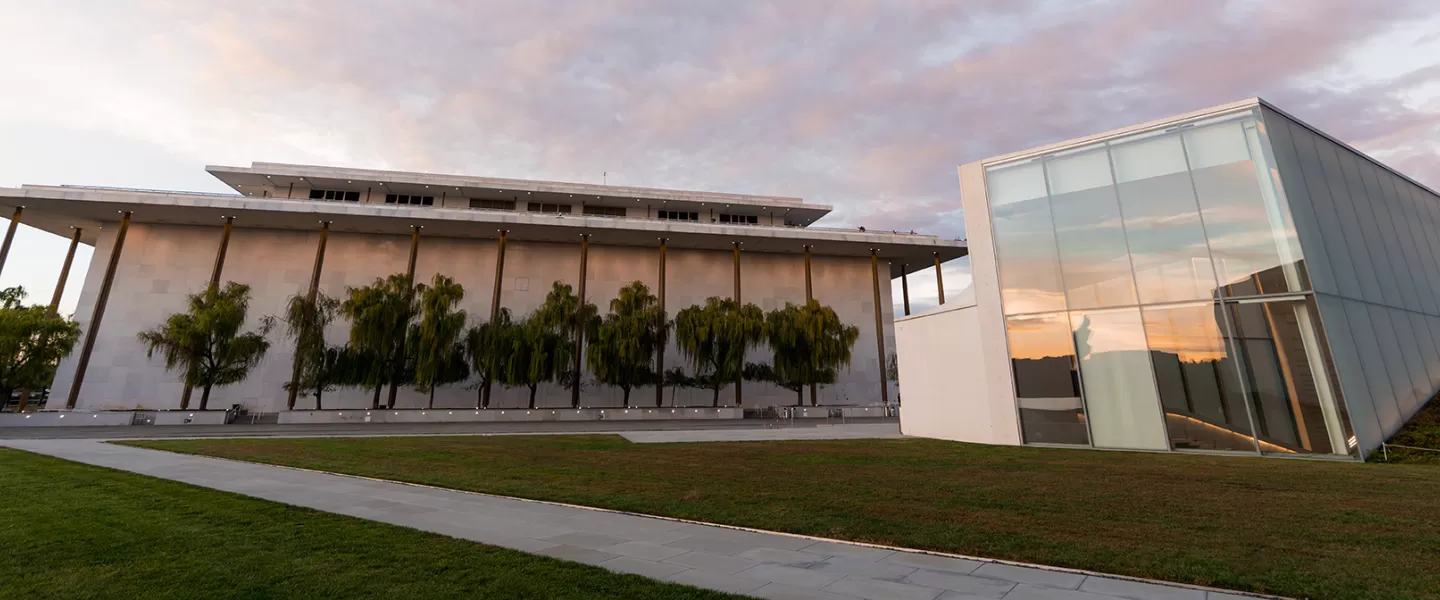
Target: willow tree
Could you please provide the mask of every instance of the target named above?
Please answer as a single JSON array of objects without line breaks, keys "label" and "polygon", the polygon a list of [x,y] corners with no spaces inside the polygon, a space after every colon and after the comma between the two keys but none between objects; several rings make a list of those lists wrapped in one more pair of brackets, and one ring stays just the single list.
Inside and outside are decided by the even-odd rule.
[{"label": "willow tree", "polygon": [[448,276],[436,273],[430,285],[417,285],[416,294],[419,300],[419,319],[411,328],[408,345],[408,354],[414,365],[413,381],[419,391],[428,393],[428,407],[433,408],[435,387],[467,379],[469,374],[462,337],[465,331],[466,312],[455,308],[464,297],[464,288]]},{"label": "willow tree", "polygon": [[538,386],[543,383],[554,381],[562,372],[567,358],[571,356],[573,341],[543,321],[536,319],[532,316],[514,325],[514,334],[508,336],[509,355],[499,378],[500,382],[509,387],[524,387],[528,389],[528,407],[534,410]]},{"label": "willow tree", "polygon": [[[59,361],[70,354],[80,334],[79,326],[74,321],[49,314],[48,308],[40,305],[22,306],[26,294],[23,288],[19,286],[0,290],[0,409],[7,403],[13,390],[41,389],[49,386]],[[29,397],[23,390],[19,410],[24,411]]]},{"label": "willow tree", "polygon": [[463,338],[464,355],[468,362],[469,370],[478,377],[476,387],[477,392],[476,409],[488,409],[488,396],[487,391],[495,382],[499,381],[509,362],[513,338],[518,334],[509,309],[501,308],[494,320],[476,325],[465,331]]},{"label": "willow tree", "polygon": [[210,286],[201,294],[192,294],[187,297],[188,312],[172,314],[161,326],[137,334],[138,339],[146,346],[149,358],[159,353],[163,356],[167,370],[179,371],[185,385],[203,389],[199,409],[206,410],[213,387],[241,382],[261,360],[271,345],[266,337],[275,324],[275,318],[267,316],[261,319],[258,330],[241,334],[240,330],[247,318],[250,296],[250,286],[230,281],[224,287]]},{"label": "willow tree", "polygon": [[334,319],[340,306],[338,299],[317,291],[313,298],[307,294],[298,294],[290,297],[284,314],[281,319],[285,325],[287,336],[295,341],[294,361],[291,380],[284,385],[288,392],[287,409],[293,409],[297,395],[313,393],[316,397],[316,410],[320,410],[320,398],[323,392],[335,386],[339,379],[337,371],[340,365],[341,351],[326,344],[325,332]]},{"label": "willow tree", "polygon": [[565,341],[555,351],[562,353],[556,356],[559,372],[556,377],[562,376],[567,389],[580,384],[582,373],[569,373],[568,367],[574,359],[572,352],[583,352],[584,348],[577,344],[583,331],[585,338],[593,338],[600,321],[597,307],[589,302],[582,303],[570,285],[555,281],[544,302],[526,319],[528,327],[536,327],[549,333],[558,335]]},{"label": "willow tree", "polygon": [[620,289],[618,296],[610,302],[610,314],[606,315],[590,338],[586,360],[589,368],[599,382],[620,387],[623,393],[624,405],[628,407],[631,390],[638,386],[655,384],[657,376],[654,370],[655,353],[664,339],[666,315],[659,305],[659,301],[641,281],[635,281]]},{"label": "willow tree", "polygon": [[677,347],[692,368],[697,386],[712,389],[712,405],[719,407],[719,390],[727,384],[736,381],[743,373],[746,354],[765,340],[765,314],[754,304],[740,304],[734,300],[710,296],[705,304],[688,307],[678,312],[675,321],[675,336]]},{"label": "willow tree", "polygon": [[803,404],[800,388],[810,385],[812,406],[817,403],[815,392],[816,386],[836,383],[840,369],[849,367],[852,357],[852,350],[860,332],[857,327],[846,325],[830,307],[821,305],[813,299],[802,305],[788,303],[782,308],[769,312],[765,319],[765,334],[773,355],[770,375],[777,384],[797,392],[797,405]]},{"label": "willow tree", "polygon": [[380,392],[387,384],[390,388],[388,407],[393,408],[397,386],[408,381],[404,367],[402,342],[415,312],[413,293],[404,274],[394,274],[384,278],[378,278],[368,286],[357,288],[347,288],[347,299],[341,304],[340,312],[352,322],[349,337],[350,345],[355,351],[367,355],[363,359],[376,367],[365,372],[357,383],[374,390],[372,409],[380,409]]}]

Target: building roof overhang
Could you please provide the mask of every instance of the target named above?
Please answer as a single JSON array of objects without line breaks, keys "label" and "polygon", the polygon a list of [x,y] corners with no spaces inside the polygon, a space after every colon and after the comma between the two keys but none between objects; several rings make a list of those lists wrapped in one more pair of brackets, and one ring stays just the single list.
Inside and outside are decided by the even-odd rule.
[{"label": "building roof overhang", "polygon": [[255,162],[249,167],[207,165],[207,171],[243,195],[255,197],[273,196],[282,198],[295,189],[318,189],[352,191],[375,194],[414,194],[440,197],[447,195],[478,199],[513,201],[521,204],[533,202],[622,207],[647,207],[652,210],[677,210],[755,215],[774,215],[800,226],[808,226],[833,210],[832,206],[806,203],[800,198],[708,192],[470,176]]},{"label": "building roof overhang", "polygon": [[119,221],[121,213],[132,212],[132,222],[205,226],[218,225],[227,217],[235,217],[235,226],[273,229],[314,230],[323,221],[331,222],[332,231],[398,235],[409,235],[412,226],[421,226],[426,236],[495,239],[503,229],[516,241],[572,243],[585,233],[595,244],[653,246],[663,237],[672,248],[730,250],[737,241],[746,252],[801,254],[806,245],[816,255],[869,256],[873,248],[879,258],[890,263],[891,278],[933,266],[936,256],[943,262],[968,255],[964,240],[947,240],[932,236],[866,232],[817,228],[749,226],[504,211],[302,201],[229,195],[79,187],[27,186],[20,188],[0,188],[0,209],[7,214],[17,206],[26,206],[22,223],[68,238],[75,226],[83,229],[81,241],[94,246],[100,227]]}]

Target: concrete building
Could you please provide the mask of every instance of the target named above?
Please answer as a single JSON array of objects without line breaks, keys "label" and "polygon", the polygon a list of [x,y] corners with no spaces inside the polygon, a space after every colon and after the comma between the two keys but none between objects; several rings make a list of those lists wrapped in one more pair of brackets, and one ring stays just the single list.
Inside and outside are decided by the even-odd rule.
[{"label": "concrete building", "polygon": [[[135,334],[184,309],[186,295],[202,291],[213,278],[252,285],[251,320],[281,313],[288,298],[314,285],[331,296],[413,266],[416,282],[428,282],[435,273],[448,275],[466,287],[463,308],[474,322],[488,320],[496,301],[519,318],[540,304],[555,280],[574,285],[604,313],[621,286],[638,279],[660,293],[670,314],[712,296],[735,297],[769,310],[812,296],[861,330],[852,365],[837,384],[819,389],[822,404],[868,405],[894,399],[893,383],[886,385],[882,360],[894,348],[889,280],[966,254],[964,242],[928,236],[841,230],[810,226],[832,208],[791,198],[260,163],[247,167],[211,166],[209,172],[236,190],[236,195],[62,186],[0,187],[0,208],[26,224],[96,247],[75,315],[85,334],[73,355],[62,363],[47,408],[91,410],[165,409],[178,407],[183,384],[156,359],[147,358]],[[215,389],[211,408],[240,404],[255,412],[284,410],[294,344],[276,332],[265,360],[243,383]],[[794,404],[793,392],[748,381],[743,387],[744,406]],[[436,408],[475,408],[476,388],[461,383],[438,390]],[[326,408],[353,409],[370,406],[369,391],[349,389],[326,395]],[[664,407],[710,406],[707,390],[665,390]],[[620,391],[593,384],[584,390],[583,407],[619,407]],[[570,406],[570,392],[549,384],[538,394],[541,407]],[[525,406],[527,393],[494,386],[494,408]],[[426,395],[402,388],[397,407],[424,407]],[[349,325],[341,319],[328,332],[331,343],[344,343]],[[663,359],[666,368],[684,364],[672,342]],[[631,402],[654,406],[654,389],[637,391]],[[722,406],[741,398],[733,385],[722,391]],[[296,408],[313,407],[313,400],[301,399]],[[751,359],[769,359],[762,348]]]},{"label": "concrete building", "polygon": [[906,396],[901,428],[907,434],[983,443],[1053,445],[1160,451],[1359,457],[1383,443],[1440,388],[1440,198],[1436,192],[1257,98],[962,165],[959,172],[974,279],[974,301],[902,319],[896,323],[901,380]]}]

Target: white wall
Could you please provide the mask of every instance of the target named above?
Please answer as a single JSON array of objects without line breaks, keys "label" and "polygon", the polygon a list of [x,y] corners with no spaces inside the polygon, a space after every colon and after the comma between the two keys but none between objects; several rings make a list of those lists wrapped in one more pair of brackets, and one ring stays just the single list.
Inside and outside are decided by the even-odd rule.
[{"label": "white wall", "polygon": [[979,335],[979,312],[975,306],[954,306],[899,319],[895,325],[899,356],[900,375],[904,398],[900,430],[907,435],[989,444],[1019,444],[1013,401],[1005,401],[1004,394],[991,394],[987,386],[983,345]]}]

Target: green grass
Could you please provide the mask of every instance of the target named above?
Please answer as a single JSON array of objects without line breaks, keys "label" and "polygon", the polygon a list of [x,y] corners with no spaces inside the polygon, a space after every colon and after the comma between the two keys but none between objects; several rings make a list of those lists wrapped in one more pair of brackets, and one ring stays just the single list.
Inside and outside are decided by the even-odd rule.
[{"label": "green grass", "polygon": [[[1368,460],[1395,463],[1440,465],[1440,402],[1432,399],[1427,406],[1420,411],[1398,432],[1387,443],[1413,447],[1409,448],[1390,447],[1383,452],[1379,449],[1371,453]],[[1427,448],[1433,451],[1417,450],[1413,448]]]},{"label": "green grass", "polygon": [[427,533],[11,450],[0,448],[0,544],[6,559],[0,562],[0,598],[136,599],[247,598],[521,598],[706,599],[739,598]]},{"label": "green grass", "polygon": [[633,444],[614,436],[502,436],[159,441],[127,442],[146,447],[355,474],[455,488],[782,531],[1031,562],[1298,597],[1356,599],[1440,598],[1440,471],[1424,466],[986,446],[918,439],[685,444]]}]

